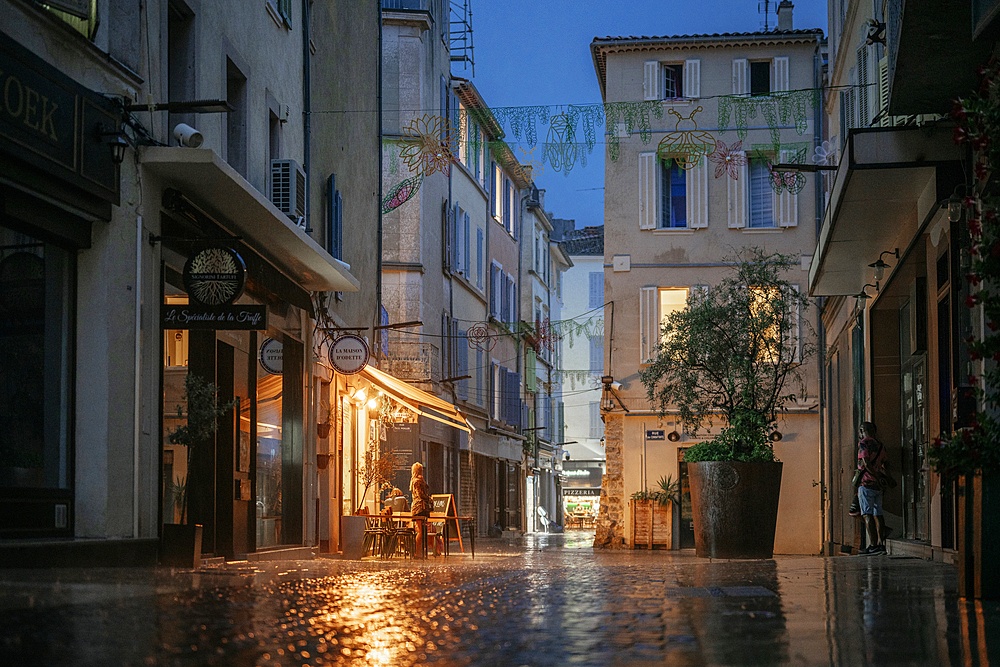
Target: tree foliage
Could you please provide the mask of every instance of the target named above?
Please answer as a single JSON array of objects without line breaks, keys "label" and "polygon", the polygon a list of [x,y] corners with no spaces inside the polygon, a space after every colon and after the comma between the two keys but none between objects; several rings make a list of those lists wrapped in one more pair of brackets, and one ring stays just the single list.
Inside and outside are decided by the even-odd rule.
[{"label": "tree foliage", "polygon": [[774,460],[767,433],[773,426],[778,408],[798,395],[788,388],[806,391],[800,365],[815,353],[815,338],[805,313],[810,301],[783,276],[800,265],[798,258],[751,247],[737,251],[725,261],[732,264],[732,272],[718,284],[702,290],[693,290],[684,309],[672,313],[663,323],[653,362],[639,373],[650,401],[662,415],[675,405],[685,426],[694,434],[714,415],[720,415],[728,425],[716,439],[685,451],[685,460],[697,460],[700,455],[711,457],[703,460]]}]

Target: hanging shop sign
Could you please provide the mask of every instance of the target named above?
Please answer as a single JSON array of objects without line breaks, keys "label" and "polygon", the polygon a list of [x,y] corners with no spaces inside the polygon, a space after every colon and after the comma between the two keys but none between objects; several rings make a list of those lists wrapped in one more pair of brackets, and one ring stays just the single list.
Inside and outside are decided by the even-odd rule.
[{"label": "hanging shop sign", "polygon": [[182,277],[184,285],[189,296],[202,305],[210,307],[226,306],[232,304],[243,292],[246,282],[246,267],[240,255],[231,248],[219,246],[205,247],[192,255],[185,264]]},{"label": "hanging shop sign", "polygon": [[364,339],[355,335],[344,335],[334,341],[330,346],[329,357],[331,365],[341,374],[350,375],[358,373],[367,365],[370,355],[368,346]]},{"label": "hanging shop sign", "polygon": [[242,305],[215,307],[206,307],[195,304],[185,305],[165,305],[161,305],[161,324],[163,329],[214,330],[265,330],[267,326],[266,305]]},{"label": "hanging shop sign", "polygon": [[278,340],[271,338],[266,338],[260,346],[259,360],[262,367],[267,372],[272,375],[281,375],[283,372],[283,344]]}]

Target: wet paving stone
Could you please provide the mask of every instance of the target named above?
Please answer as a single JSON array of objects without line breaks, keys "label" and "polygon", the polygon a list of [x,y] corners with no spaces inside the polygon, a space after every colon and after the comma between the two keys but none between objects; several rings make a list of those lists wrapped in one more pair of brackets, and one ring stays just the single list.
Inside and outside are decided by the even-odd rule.
[{"label": "wet paving stone", "polygon": [[983,665],[1000,660],[1000,607],[995,603],[966,603],[958,598],[955,568],[915,559],[884,557],[781,557],[765,561],[707,561],[687,552],[596,552],[589,546],[592,533],[583,531],[560,536],[530,536],[516,544],[493,542],[474,560],[466,556],[420,562],[319,560],[207,568],[199,571],[119,570],[0,571],[0,665],[282,665],[786,665]]}]

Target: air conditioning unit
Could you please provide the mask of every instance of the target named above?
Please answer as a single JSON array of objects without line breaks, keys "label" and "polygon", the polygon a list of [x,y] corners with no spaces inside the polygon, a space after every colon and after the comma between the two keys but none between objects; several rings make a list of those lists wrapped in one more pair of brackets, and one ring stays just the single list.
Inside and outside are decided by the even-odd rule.
[{"label": "air conditioning unit", "polygon": [[294,159],[276,159],[271,161],[271,186],[270,197],[273,204],[290,218],[298,224],[303,224],[305,215],[306,177],[305,173]]}]

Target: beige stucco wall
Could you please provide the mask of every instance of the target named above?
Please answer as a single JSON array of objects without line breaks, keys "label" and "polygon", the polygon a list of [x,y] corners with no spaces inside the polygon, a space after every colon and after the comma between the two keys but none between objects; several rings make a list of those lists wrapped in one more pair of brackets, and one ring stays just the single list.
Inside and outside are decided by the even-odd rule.
[{"label": "beige stucco wall", "polygon": [[[789,57],[789,90],[813,88],[815,38],[805,40],[762,39],[759,43],[710,44],[656,51],[646,50],[607,55],[607,101],[634,101],[643,99],[643,68],[645,61],[682,62],[687,59],[700,59],[700,99],[663,103],[664,117],[651,119],[652,139],[645,144],[637,132],[621,140],[619,160],[606,159],[605,238],[605,300],[615,305],[605,309],[606,333],[610,335],[612,318],[614,338],[605,338],[605,373],[624,385],[619,393],[630,412],[626,416],[619,407],[605,419],[608,474],[620,467],[622,476],[621,501],[626,510],[628,496],[644,487],[655,488],[660,475],[678,477],[677,446],[669,441],[647,443],[643,454],[644,429],[661,428],[658,417],[646,401],[646,392],[637,375],[640,368],[640,291],[645,286],[678,287],[716,283],[730,271],[723,262],[735,249],[753,246],[806,259],[785,276],[805,293],[808,287],[808,261],[815,244],[816,218],[814,179],[807,176],[806,185],[797,196],[797,226],[762,230],[729,228],[729,177],[714,178],[714,163],[709,163],[707,228],[675,230],[640,230],[639,154],[653,152],[666,133],[675,129],[676,117],[665,112],[671,108],[686,117],[699,106],[704,109],[694,117],[699,127],[730,146],[739,139],[730,118],[728,132],[719,130],[718,96],[732,94],[733,58],[768,59],[779,56]],[[784,466],[775,549],[778,553],[816,554],[821,550],[821,494],[818,363],[815,357],[801,367],[808,389],[799,399],[793,406],[803,413],[779,415],[778,428],[786,436],[774,449]],[[807,130],[800,136],[793,127],[780,127],[781,143],[807,143],[807,162],[811,161],[815,110],[807,109]],[[752,119],[743,147],[747,151],[755,144],[771,144],[770,133],[763,118]],[[616,272],[610,268],[616,256],[628,256],[630,270]],[[628,533],[627,511],[622,513],[621,531],[614,536],[624,538]],[[801,314],[804,320],[817,322],[814,307]],[[677,443],[686,446],[709,437],[703,434]],[[612,497],[608,520],[615,520],[615,501]],[[682,120],[678,129],[693,129],[693,123]],[[672,429],[667,416],[663,426]],[[621,461],[614,461],[620,448]]]}]

